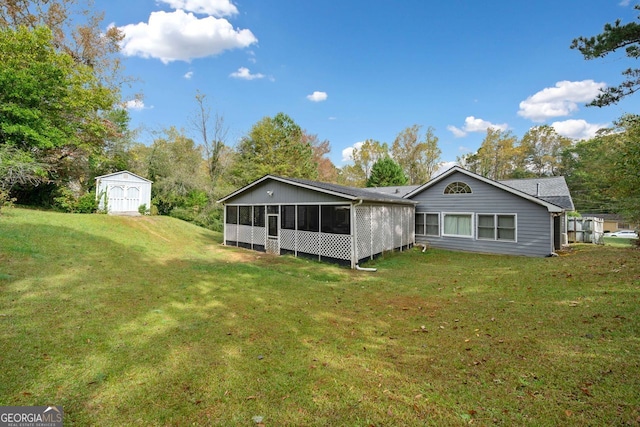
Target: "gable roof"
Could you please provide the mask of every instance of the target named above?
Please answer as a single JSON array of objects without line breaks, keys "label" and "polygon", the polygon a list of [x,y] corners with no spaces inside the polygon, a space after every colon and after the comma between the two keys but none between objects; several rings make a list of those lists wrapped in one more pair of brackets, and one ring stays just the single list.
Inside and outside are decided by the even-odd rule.
[{"label": "gable roof", "polygon": [[418,194],[437,183],[455,173],[460,173],[488,184],[538,204],[546,207],[549,212],[562,212],[566,209],[553,202],[536,197],[535,196],[521,190],[505,184],[502,182],[496,181],[471,172],[458,166],[453,166],[442,174],[432,179],[425,184],[410,192],[405,195],[405,198],[410,198]]},{"label": "gable roof", "polygon": [[339,197],[353,201],[361,200],[369,202],[398,203],[401,204],[416,204],[417,202],[403,198],[397,195],[388,194],[372,191],[372,189],[351,187],[298,178],[289,178],[272,175],[266,175],[259,179],[218,200],[217,203],[222,203],[240,194],[265,181],[270,179],[298,187],[308,189],[314,191]]},{"label": "gable roof", "polygon": [[567,185],[565,179],[561,175],[556,177],[546,177],[522,179],[503,180],[499,181],[501,183],[538,198],[557,205],[567,210],[575,210],[573,202]]},{"label": "gable roof", "polygon": [[124,171],[120,171],[112,173],[99,176],[94,179],[96,180],[111,177],[122,174],[128,174],[135,177],[148,182],[151,183],[153,182],[150,180],[133,173],[127,170],[122,170]]}]

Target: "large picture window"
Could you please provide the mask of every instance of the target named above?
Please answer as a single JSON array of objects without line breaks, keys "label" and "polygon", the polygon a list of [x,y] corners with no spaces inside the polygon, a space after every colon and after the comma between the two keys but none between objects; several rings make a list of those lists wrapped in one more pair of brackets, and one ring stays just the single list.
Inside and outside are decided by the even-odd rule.
[{"label": "large picture window", "polygon": [[443,234],[448,236],[465,237],[472,237],[473,223],[473,218],[472,214],[454,213],[443,213],[443,222],[444,226],[443,230]]},{"label": "large picture window", "polygon": [[319,232],[319,206],[315,205],[306,206],[302,205],[303,206],[298,206],[298,230],[315,232]]},{"label": "large picture window", "polygon": [[350,206],[346,205],[337,206],[329,205],[323,205],[321,208],[321,230],[323,233],[344,234],[350,234],[351,231],[350,226]]},{"label": "large picture window", "polygon": [[512,214],[478,214],[477,233],[478,239],[483,239],[505,241],[516,241],[516,216]]}]

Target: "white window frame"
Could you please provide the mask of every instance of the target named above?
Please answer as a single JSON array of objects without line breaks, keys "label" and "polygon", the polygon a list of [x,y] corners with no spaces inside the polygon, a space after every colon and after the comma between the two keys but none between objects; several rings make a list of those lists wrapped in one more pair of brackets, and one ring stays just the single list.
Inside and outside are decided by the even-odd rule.
[{"label": "white window frame", "polygon": [[[440,237],[441,235],[441,216],[440,212],[416,212],[415,215],[422,215],[423,221],[424,233],[422,234],[416,233],[417,236]],[[437,230],[437,234],[430,234],[427,232],[428,228],[426,217],[428,215],[436,215],[438,219]]]},{"label": "white window frame", "polygon": [[[495,241],[510,243],[516,243],[518,239],[518,221],[516,213],[476,213],[476,228],[475,226],[476,234],[476,240]],[[512,216],[514,219],[514,239],[500,239],[498,236],[498,216]],[[477,229],[479,222],[479,216],[493,216],[494,220],[494,238],[479,237],[479,233]]]},{"label": "white window frame", "polygon": [[[475,214],[472,212],[442,212],[440,218],[440,223],[441,235],[444,237],[453,237],[473,239],[475,236],[474,229],[475,231]],[[472,234],[468,235],[451,234],[445,233],[445,220],[447,215],[466,216],[470,217],[471,223],[470,229]]]}]

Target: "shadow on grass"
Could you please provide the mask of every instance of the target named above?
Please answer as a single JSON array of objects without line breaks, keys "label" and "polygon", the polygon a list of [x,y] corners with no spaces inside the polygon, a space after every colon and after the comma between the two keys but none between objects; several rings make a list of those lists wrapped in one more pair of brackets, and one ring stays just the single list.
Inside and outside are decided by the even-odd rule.
[{"label": "shadow on grass", "polygon": [[[189,227],[194,241],[169,242],[175,237],[154,232],[154,239],[132,243],[118,237],[61,226],[29,224],[11,226],[0,238],[1,339],[4,374],[0,386],[0,401],[12,405],[63,404],[68,424],[223,425],[252,424],[252,416],[264,416],[267,425],[416,424],[437,420],[440,424],[461,424],[482,413],[484,423],[496,419],[513,424],[527,424],[542,414],[550,424],[579,423],[591,416],[603,418],[616,402],[627,401],[638,380],[616,372],[631,369],[638,359],[622,360],[620,348],[634,335],[633,308],[615,301],[625,290],[611,282],[625,261],[611,258],[609,270],[575,271],[562,260],[519,260],[438,251],[422,254],[414,251],[378,260],[378,274],[364,274],[319,263],[216,246],[220,236]],[[598,380],[615,399],[593,405],[581,389]],[[593,345],[600,339],[608,340],[604,353]],[[626,419],[632,419],[633,407],[620,408]],[[602,274],[602,285],[587,281],[596,274]],[[575,414],[573,420],[566,420],[567,407]],[[625,389],[615,389],[615,381],[624,383]],[[626,299],[638,298],[632,289]],[[134,225],[145,230],[145,221]]]}]

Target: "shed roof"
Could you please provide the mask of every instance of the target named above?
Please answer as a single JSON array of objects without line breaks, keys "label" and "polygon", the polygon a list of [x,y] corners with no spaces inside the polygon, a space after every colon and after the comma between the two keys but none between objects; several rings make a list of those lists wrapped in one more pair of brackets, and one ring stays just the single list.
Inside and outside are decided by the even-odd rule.
[{"label": "shed roof", "polygon": [[[410,192],[405,197],[409,198],[425,190],[445,178],[455,173],[460,173],[479,180],[495,187],[501,189],[528,200],[546,207],[549,212],[561,212],[567,208],[551,201],[555,196],[548,195],[549,201],[539,197],[535,197],[535,192],[532,194],[526,192],[519,189],[514,186],[505,184],[504,181],[496,181],[474,173],[462,168],[458,166],[453,166],[442,174],[432,179],[425,184]],[[567,187],[567,195],[570,197]],[[510,180],[513,181],[520,181],[518,180]],[[533,186],[535,189],[535,182]]]},{"label": "shed roof", "polygon": [[216,201],[219,203],[223,203],[261,183],[270,179],[303,188],[335,196],[354,201],[359,200],[370,202],[409,204],[417,204],[414,201],[405,199],[399,195],[387,194],[373,190],[375,189],[350,187],[310,180],[305,179],[281,177],[273,175],[265,175],[265,176]]},{"label": "shed roof", "polygon": [[127,170],[122,170],[124,171],[120,171],[112,173],[99,176],[95,178],[96,180],[101,179],[113,177],[123,174],[128,174],[145,181],[152,183],[152,181],[138,175]]}]

